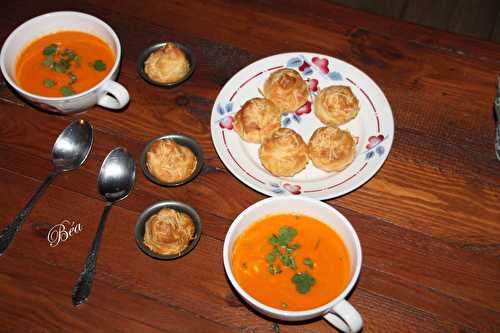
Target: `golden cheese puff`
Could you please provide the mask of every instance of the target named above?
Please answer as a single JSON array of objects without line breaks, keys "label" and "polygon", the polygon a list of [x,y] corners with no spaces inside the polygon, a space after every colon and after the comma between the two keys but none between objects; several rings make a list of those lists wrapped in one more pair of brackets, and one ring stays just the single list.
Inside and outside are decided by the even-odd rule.
[{"label": "golden cheese puff", "polygon": [[352,136],[348,131],[329,126],[316,129],[308,143],[308,147],[309,157],[316,167],[327,172],[340,171],[347,167],[354,160],[358,138]]},{"label": "golden cheese puff", "polygon": [[255,143],[261,143],[265,137],[281,127],[281,114],[276,107],[270,100],[263,98],[254,98],[247,101],[238,112],[235,117],[234,126],[235,130],[244,141]]},{"label": "golden cheese puff", "polygon": [[195,226],[190,216],[182,212],[168,208],[163,208],[156,214],[150,217],[145,224],[144,244],[153,252],[163,255],[170,255],[177,254],[186,248],[191,240],[194,239],[195,231]]},{"label": "golden cheese puff", "polygon": [[359,111],[359,102],[352,92],[351,88],[347,86],[329,86],[329,87],[322,89],[314,100],[314,111],[316,115],[320,120],[320,121],[326,125],[337,126],[348,122],[356,117]]},{"label": "golden cheese puff", "polygon": [[173,83],[178,81],[185,77],[188,72],[189,72],[190,66],[189,62],[184,52],[172,43],[167,43],[164,47],[151,53],[145,62],[145,73],[153,80],[162,83]]},{"label": "golden cheese puff", "polygon": [[194,172],[197,164],[197,159],[193,152],[187,147],[178,144],[173,140],[165,139],[154,142],[146,155],[146,165],[151,174],[159,180],[167,183],[177,182],[187,178]]},{"label": "golden cheese puff", "polygon": [[287,128],[280,128],[265,139],[259,149],[259,157],[262,164],[269,172],[275,176],[282,177],[288,177],[296,174],[305,168],[309,160],[307,150],[307,146],[300,135],[291,129]]},{"label": "golden cheese puff", "polygon": [[280,69],[272,73],[267,79],[264,84],[263,91],[264,97],[270,99],[278,108],[281,113],[294,112],[306,103],[309,95],[307,85],[298,72],[292,69],[284,68],[286,69]]}]

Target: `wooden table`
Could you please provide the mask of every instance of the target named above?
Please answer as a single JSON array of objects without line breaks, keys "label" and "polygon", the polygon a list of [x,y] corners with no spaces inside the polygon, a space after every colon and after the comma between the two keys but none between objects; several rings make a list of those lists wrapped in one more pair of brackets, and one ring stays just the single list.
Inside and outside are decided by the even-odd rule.
[{"label": "wooden table", "polygon": [[[358,190],[327,202],[346,216],[358,232],[364,252],[362,274],[349,300],[365,318],[365,332],[500,332],[500,162],[495,158],[492,102],[495,92],[495,75],[500,69],[500,46],[331,5],[328,1],[185,2],[181,1],[58,1],[3,2],[0,18],[0,40],[4,40],[13,29],[27,19],[46,12],[67,9],[83,11],[100,17],[113,27],[122,41],[123,58],[119,80],[131,93],[131,104],[122,112],[111,112],[98,107],[76,116],[62,116],[36,111],[15,95],[2,79],[0,87],[0,228],[6,226],[21,209],[52,168],[50,151],[57,134],[78,116],[94,124],[95,142],[88,160],[81,169],[60,175],[36,206],[6,254],[0,258],[0,331],[215,332],[243,331],[298,332],[334,332],[323,319],[296,324],[272,321],[250,310],[232,290],[223,270],[222,242],[233,219],[246,207],[266,197],[241,183],[225,169],[212,144],[209,121],[214,100],[224,83],[243,67],[263,57],[279,53],[301,50],[327,54],[352,63],[373,78],[385,92],[394,113],[396,129],[391,155],[376,176]],[[113,208],[104,234],[93,291],[88,303],[75,309],[71,304],[71,292],[92,241],[104,203],[96,190],[96,178],[104,156],[114,147],[123,146],[131,151],[137,163],[144,143],[157,135],[178,131],[196,138],[204,148],[208,167],[190,184],[174,188],[163,188],[149,182],[139,170],[133,194]],[[197,247],[186,257],[173,261],[156,261],[144,255],[135,245],[134,228],[138,215],[153,202],[171,199],[186,202],[197,209],[203,220],[203,235]],[[199,64],[190,81],[169,91],[146,84],[136,72],[136,60],[143,47],[161,40],[177,40],[192,46]],[[65,220],[81,225],[83,230],[56,247],[49,247],[47,230]]]}]

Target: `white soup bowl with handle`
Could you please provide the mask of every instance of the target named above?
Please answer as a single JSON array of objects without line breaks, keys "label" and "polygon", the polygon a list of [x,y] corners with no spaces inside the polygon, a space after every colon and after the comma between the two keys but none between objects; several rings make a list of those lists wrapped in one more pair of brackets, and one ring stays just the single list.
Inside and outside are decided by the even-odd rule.
[{"label": "white soup bowl with handle", "polygon": [[[343,332],[359,332],[363,326],[363,320],[358,311],[345,299],[354,287],[358,279],[361,269],[362,255],[360,242],[355,230],[347,219],[339,212],[331,206],[319,200],[300,196],[278,196],[265,199],[254,204],[243,211],[232,223],[225,238],[223,250],[223,260],[226,273],[231,284],[241,297],[252,307],[264,315],[277,319],[287,321],[301,321],[323,316],[324,319]],[[307,215],[325,223],[333,229],[342,239],[348,250],[350,259],[350,269],[349,281],[341,293],[322,306],[302,311],[290,311],[273,308],[262,303],[250,295],[240,286],[233,273],[231,263],[232,252],[236,240],[250,225],[269,215],[281,213]]]},{"label": "white soup bowl with handle", "polygon": [[[110,26],[103,21],[93,16],[83,13],[71,11],[59,11],[45,14],[32,18],[15,29],[7,38],[0,52],[0,68],[5,79],[18,94],[33,104],[45,110],[66,114],[87,110],[96,104],[111,109],[120,109],[125,107],[129,101],[129,93],[122,85],[115,81],[119,71],[121,58],[121,44],[116,34]],[[115,56],[115,61],[108,75],[93,87],[81,93],[65,97],[46,97],[30,93],[19,86],[16,81],[16,64],[18,57],[25,47],[35,40],[49,34],[60,31],[70,31],[73,30],[89,33],[98,37],[108,44]]]}]

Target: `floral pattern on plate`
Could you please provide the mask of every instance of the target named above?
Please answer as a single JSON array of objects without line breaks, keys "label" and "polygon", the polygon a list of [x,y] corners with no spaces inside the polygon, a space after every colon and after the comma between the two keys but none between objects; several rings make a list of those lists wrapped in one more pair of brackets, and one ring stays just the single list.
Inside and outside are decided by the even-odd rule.
[{"label": "floral pattern on plate", "polygon": [[293,184],[287,183],[281,183],[271,182],[269,185],[272,192],[276,194],[290,194],[297,195],[301,194],[301,189],[300,185]]},{"label": "floral pattern on plate", "polygon": [[[323,200],[336,197],[352,191],[370,179],[383,164],[391,148],[394,131],[394,124],[390,106],[380,88],[365,74],[350,64],[329,56],[309,53],[292,53],[277,55],[262,59],[244,68],[229,80],[218,95],[212,111],[211,129],[213,142],[217,152],[228,169],[239,179],[256,190],[268,195],[303,195]],[[324,126],[314,114],[313,110],[314,100],[321,88],[336,84],[349,85],[360,102],[360,112],[355,119],[341,127],[348,130],[359,139],[356,158],[351,165],[341,172],[327,173],[315,168],[311,163],[302,171],[293,177],[275,177],[264,169],[258,157],[258,145],[244,142],[233,129],[234,116],[244,102],[251,98],[262,96],[261,91],[264,82],[272,71],[285,67],[292,68],[298,71],[308,85],[310,97],[304,105],[296,111],[282,115],[282,126],[291,128],[298,132],[307,143],[315,129]]]}]

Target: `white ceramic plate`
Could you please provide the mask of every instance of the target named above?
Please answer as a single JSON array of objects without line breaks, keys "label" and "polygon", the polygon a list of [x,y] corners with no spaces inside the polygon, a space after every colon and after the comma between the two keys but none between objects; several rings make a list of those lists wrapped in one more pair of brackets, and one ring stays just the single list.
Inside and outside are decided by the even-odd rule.
[{"label": "white ceramic plate", "polygon": [[[215,148],[226,167],[242,182],[261,193],[271,196],[293,194],[324,200],[340,196],[357,188],[369,180],[382,166],[390,151],[394,135],[394,123],[391,108],[383,92],[371,78],[355,67],[341,60],[326,55],[307,53],[286,53],[268,57],[255,62],[242,69],[227,82],[220,92],[214,104],[211,116],[211,133]],[[314,103],[314,99],[320,89],[332,85],[349,85],[360,102],[360,111],[356,118],[341,127],[350,131],[352,135],[359,138],[356,157],[348,167],[340,172],[328,173],[316,168],[311,161],[304,170],[292,177],[276,177],[271,174],[261,165],[258,155],[259,144],[248,143],[242,140],[234,130],[232,124],[235,115],[246,101],[255,97],[261,97],[260,91],[271,72],[284,67],[292,68],[298,71],[308,84],[310,93],[309,103]],[[310,104],[292,113],[282,115],[282,127],[289,127],[298,132],[307,143],[316,128],[324,126],[317,118]]]}]

